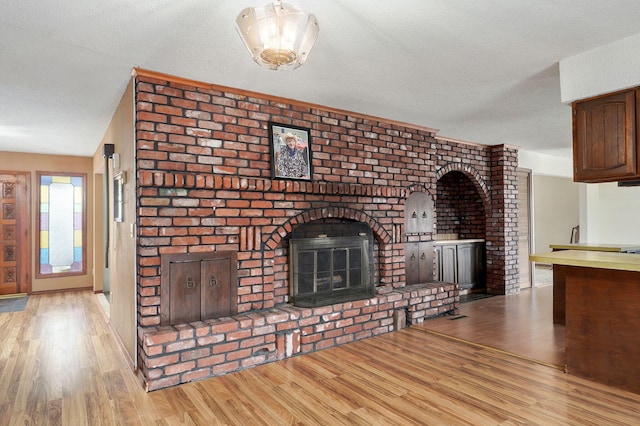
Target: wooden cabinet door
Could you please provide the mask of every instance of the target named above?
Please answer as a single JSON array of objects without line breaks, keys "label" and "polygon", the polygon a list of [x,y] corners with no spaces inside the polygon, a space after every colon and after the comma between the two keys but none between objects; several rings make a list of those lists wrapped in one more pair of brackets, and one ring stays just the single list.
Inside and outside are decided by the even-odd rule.
[{"label": "wooden cabinet door", "polygon": [[574,166],[574,180],[585,182],[600,182],[613,181],[637,177],[638,173],[637,147],[636,140],[636,90],[628,90],[584,101],[575,102],[573,106],[573,144]]},{"label": "wooden cabinet door", "polygon": [[473,243],[469,244],[460,244],[457,248],[457,277],[462,289],[477,288],[484,287],[484,254],[483,245],[479,243]]},{"label": "wooden cabinet door", "polygon": [[456,245],[441,245],[441,276],[440,280],[444,282],[452,283],[456,283],[458,279],[457,274],[458,267],[457,266],[457,254]]},{"label": "wooden cabinet door", "polygon": [[232,304],[235,305],[236,300],[231,297],[230,269],[231,265],[228,258],[221,259],[203,260],[201,265],[202,289],[201,314],[203,320],[205,319],[225,317],[234,314],[232,311]]},{"label": "wooden cabinet door", "polygon": [[172,325],[236,315],[237,311],[237,253],[229,251],[209,253],[166,254],[161,256],[161,325]]},{"label": "wooden cabinet door", "polygon": [[432,282],[434,278],[433,263],[433,242],[430,241],[426,242],[419,242],[407,243],[405,247],[405,254],[406,284],[408,285],[420,283]]},{"label": "wooden cabinet door", "polygon": [[457,246],[457,276],[458,282],[461,286],[462,289],[467,289],[473,286],[474,283],[473,278],[473,261],[472,244],[462,244]]},{"label": "wooden cabinet door", "polygon": [[420,274],[419,243],[417,242],[405,243],[405,266],[406,284],[409,285],[416,284],[420,282]]},{"label": "wooden cabinet door", "polygon": [[432,282],[434,277],[433,266],[433,242],[429,241],[424,242],[420,242],[418,251],[419,257],[420,282],[424,283],[427,282]]},{"label": "wooden cabinet door", "polygon": [[404,215],[405,213],[405,233],[409,234],[424,233],[433,233],[434,217],[434,203],[430,194],[423,192],[412,192],[406,201]]},{"label": "wooden cabinet door", "polygon": [[171,262],[170,268],[171,298],[169,313],[170,320],[172,324],[180,324],[201,320],[201,272],[200,261],[196,260],[194,261]]}]

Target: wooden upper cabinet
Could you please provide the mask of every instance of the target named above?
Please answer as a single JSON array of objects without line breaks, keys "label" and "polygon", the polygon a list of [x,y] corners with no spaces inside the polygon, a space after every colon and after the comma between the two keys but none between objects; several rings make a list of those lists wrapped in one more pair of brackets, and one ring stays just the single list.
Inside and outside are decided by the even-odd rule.
[{"label": "wooden upper cabinet", "polygon": [[408,234],[433,233],[434,229],[434,201],[430,194],[423,192],[412,192],[406,201],[404,212],[405,216],[405,233]]},{"label": "wooden upper cabinet", "polygon": [[631,89],[582,101],[578,101],[573,104],[573,136],[574,180],[582,182],[606,182],[639,179],[638,161],[637,126],[638,122],[636,114],[637,90]]}]

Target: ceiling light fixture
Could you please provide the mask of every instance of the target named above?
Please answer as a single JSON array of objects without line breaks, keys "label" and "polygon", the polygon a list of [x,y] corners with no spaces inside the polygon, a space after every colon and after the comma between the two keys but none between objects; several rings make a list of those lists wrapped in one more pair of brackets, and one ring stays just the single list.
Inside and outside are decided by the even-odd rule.
[{"label": "ceiling light fixture", "polygon": [[270,4],[260,7],[249,7],[242,10],[236,20],[236,28],[255,62],[264,67],[274,70],[295,69],[304,63],[318,36],[319,26],[316,17],[312,14],[307,14],[296,7],[277,0]]}]

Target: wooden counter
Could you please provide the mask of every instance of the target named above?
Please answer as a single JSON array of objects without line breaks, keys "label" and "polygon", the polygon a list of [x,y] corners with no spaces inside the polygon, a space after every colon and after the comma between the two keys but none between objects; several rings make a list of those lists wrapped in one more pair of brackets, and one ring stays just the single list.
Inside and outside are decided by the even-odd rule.
[{"label": "wooden counter", "polygon": [[565,318],[566,372],[631,391],[640,394],[640,319],[637,306],[640,297],[640,255],[623,253],[579,250],[568,250],[548,253],[530,255],[530,261],[550,263],[555,267],[560,266],[564,268],[566,307]]},{"label": "wooden counter", "polygon": [[[555,263],[553,266],[553,322],[557,324],[565,324],[565,283],[566,265]],[[549,245],[554,252],[569,250],[588,251],[614,253],[631,252],[636,252],[640,251],[639,245],[603,244],[575,243],[577,244],[561,244]],[[573,255],[574,266],[587,266],[592,264],[591,255]],[[535,262],[544,263],[554,263],[556,258],[548,260],[542,260],[541,255],[535,255],[539,260],[534,260]],[[608,264],[606,259],[599,256],[595,259],[602,264]],[[616,257],[612,264],[613,266],[621,260]],[[564,254],[560,257],[567,257]]]},{"label": "wooden counter", "polygon": [[549,246],[553,251],[562,250],[577,250],[598,251],[611,252],[634,253],[640,252],[640,245],[616,244],[602,244],[580,243],[571,243],[569,244],[553,244]]},{"label": "wooden counter", "polygon": [[554,265],[576,266],[585,267],[640,272],[640,255],[631,253],[621,253],[605,251],[571,250],[564,250],[546,253],[529,255],[532,262],[549,263]]}]

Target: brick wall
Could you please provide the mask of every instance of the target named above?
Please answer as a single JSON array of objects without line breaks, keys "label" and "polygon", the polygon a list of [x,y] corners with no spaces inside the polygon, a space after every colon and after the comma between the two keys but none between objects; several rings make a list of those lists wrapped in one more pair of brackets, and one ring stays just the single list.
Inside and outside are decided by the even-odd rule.
[{"label": "brick wall", "polygon": [[[514,266],[503,264],[513,260],[511,249],[505,251],[505,236],[511,232],[512,204],[504,200],[514,161],[518,153],[512,148],[469,145],[436,138],[434,130],[283,99],[164,76],[139,70],[136,77],[136,142],[138,234],[138,317],[141,372],[149,390],[271,361],[292,351],[277,347],[278,338],[290,343],[296,334],[287,335],[290,330],[300,330],[300,354],[372,335],[345,320],[345,305],[334,305],[318,318],[323,327],[338,327],[332,333],[320,334],[304,324],[317,316],[312,309],[292,313],[286,303],[288,292],[288,236],[299,225],[323,219],[337,218],[363,223],[371,228],[376,243],[376,297],[368,301],[376,312],[357,314],[364,330],[393,331],[388,302],[399,296],[410,322],[457,309],[456,287],[436,287],[435,299],[448,301],[434,307],[404,287],[404,201],[415,188],[435,193],[435,182],[450,170],[467,174],[486,208],[487,241],[496,249],[486,251],[492,265],[491,288],[499,294],[512,282]],[[224,250],[238,252],[238,317],[221,321],[220,326],[193,324],[182,327],[160,327],[160,255],[165,254]],[[268,121],[311,129],[314,174],[312,182],[271,180]],[[268,323],[272,310],[287,312],[286,326],[273,326]],[[225,335],[224,327],[243,331],[242,337]],[[264,335],[250,330],[260,324],[269,329]]]},{"label": "brick wall", "polygon": [[436,209],[438,213],[437,228],[437,234],[457,234],[459,239],[486,239],[486,215],[482,199],[475,186],[467,176],[458,171],[451,171],[437,181]]},{"label": "brick wall", "polygon": [[[150,327],[140,333],[140,370],[143,375],[145,388],[149,391],[231,372],[305,353],[311,352],[393,331],[404,326],[423,322],[425,318],[456,312],[459,305],[459,286],[455,284],[433,283],[400,288],[374,298],[314,308],[302,308],[286,305],[227,318],[216,319],[169,327]],[[402,319],[399,325],[393,321],[397,315]]]},{"label": "brick wall", "polygon": [[517,151],[514,147],[498,146],[491,148],[491,156],[494,170],[491,181],[491,213],[487,226],[487,289],[490,294],[514,294],[519,292],[518,243],[518,227],[517,160]]}]

